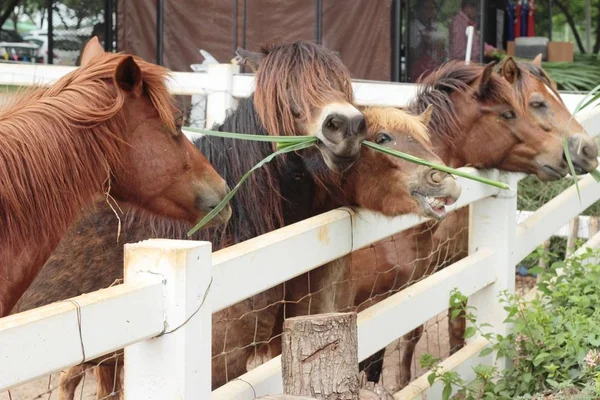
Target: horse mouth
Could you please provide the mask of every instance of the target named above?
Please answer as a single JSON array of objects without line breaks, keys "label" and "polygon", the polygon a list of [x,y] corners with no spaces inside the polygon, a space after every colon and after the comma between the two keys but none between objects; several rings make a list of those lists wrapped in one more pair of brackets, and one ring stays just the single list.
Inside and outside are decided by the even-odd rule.
[{"label": "horse mouth", "polygon": [[431,196],[427,196],[419,192],[413,191],[411,194],[413,198],[417,201],[421,208],[422,212],[424,216],[436,219],[441,220],[445,218],[447,214],[446,206],[452,205],[456,202],[455,198],[449,196],[437,197]]},{"label": "horse mouth", "polygon": [[[562,179],[565,175],[566,174],[560,172],[556,169],[553,167],[548,165],[544,165],[541,169],[543,173],[549,177],[550,179],[555,180]],[[575,168],[576,170],[577,172],[577,168]]]}]

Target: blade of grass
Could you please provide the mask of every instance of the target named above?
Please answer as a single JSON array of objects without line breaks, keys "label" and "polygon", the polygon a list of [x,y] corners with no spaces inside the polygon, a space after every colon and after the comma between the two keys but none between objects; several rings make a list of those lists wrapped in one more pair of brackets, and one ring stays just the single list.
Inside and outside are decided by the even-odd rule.
[{"label": "blade of grass", "polygon": [[246,134],[216,131],[198,128],[188,127],[184,127],[181,129],[196,133],[232,139],[256,141],[292,144],[305,142],[309,139],[316,138],[315,136],[274,136],[268,135]]},{"label": "blade of grass", "polygon": [[572,114],[573,116],[577,114],[577,113],[591,104],[596,98],[594,95],[596,92],[600,91],[600,84],[593,89],[585,96],[580,101],[575,108],[574,112]]},{"label": "blade of grass", "polygon": [[576,188],[576,189],[580,203],[581,203],[580,189],[579,188],[577,176],[571,158],[570,152],[568,146],[568,139],[566,136],[563,141],[564,154],[565,154],[570,173],[573,177]]},{"label": "blade of grass", "polygon": [[600,182],[600,171],[596,170],[594,170],[588,173],[597,181],[595,182]]},{"label": "blade of grass", "polygon": [[266,157],[258,163],[251,169],[243,175],[237,184],[214,209],[210,212],[195,226],[187,233],[188,237],[192,235],[200,229],[216,216],[226,205],[233,197],[247,178],[256,170],[272,160],[277,156],[282,154],[307,148],[313,146],[317,140],[317,138],[305,137],[303,142],[288,146],[273,153]]},{"label": "blade of grass", "polygon": [[468,179],[480,182],[489,185],[503,189],[511,189],[508,185],[504,183],[487,179],[482,177],[475,176],[443,165],[436,164],[408,154],[400,152],[378,145],[375,143],[365,140],[362,144],[377,151],[406,160],[407,161],[423,165],[445,172]]}]

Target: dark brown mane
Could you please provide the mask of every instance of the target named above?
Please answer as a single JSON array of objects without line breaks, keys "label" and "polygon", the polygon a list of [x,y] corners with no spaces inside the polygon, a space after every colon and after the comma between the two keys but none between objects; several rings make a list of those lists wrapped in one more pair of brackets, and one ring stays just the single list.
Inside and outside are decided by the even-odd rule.
[{"label": "dark brown mane", "polygon": [[268,47],[260,49],[265,56],[256,75],[256,89],[254,95],[256,111],[266,130],[271,135],[294,135],[297,130],[294,123],[294,112],[303,116],[310,116],[312,108],[324,106],[334,98],[339,98],[341,94],[349,103],[353,103],[353,95],[350,76],[346,68],[335,54],[323,47],[306,41],[302,41],[289,44],[279,44]]},{"label": "dark brown mane", "polygon": [[[44,232],[50,237],[56,232],[66,229],[72,218],[73,205],[58,201],[66,193],[72,195],[73,203],[82,205],[103,185],[109,185],[109,165],[119,166],[119,155],[124,142],[121,137],[127,123],[121,110],[126,96],[112,84],[117,66],[127,55],[106,53],[88,65],[77,69],[47,88],[34,88],[18,95],[0,111],[0,227],[0,241],[3,246],[19,246],[35,237],[41,241],[48,238],[41,237],[37,227],[22,222],[31,219],[31,215],[37,215],[39,226],[45,226]],[[176,132],[172,114],[172,101],[164,82],[166,70],[136,59],[143,73],[144,88],[169,131]],[[98,171],[106,171],[106,182],[98,181]]]},{"label": "dark brown mane", "polygon": [[462,134],[454,103],[451,94],[456,93],[465,96],[470,96],[479,101],[488,100],[495,102],[504,102],[509,104],[517,110],[522,110],[521,106],[516,104],[513,90],[505,79],[497,74],[492,74],[486,92],[481,94],[473,87],[481,78],[484,67],[476,64],[468,64],[458,61],[450,61],[440,67],[421,81],[418,90],[415,100],[409,105],[408,109],[415,114],[422,114],[430,104],[434,106],[429,127],[430,135],[442,141],[448,146],[454,149],[456,140]]}]

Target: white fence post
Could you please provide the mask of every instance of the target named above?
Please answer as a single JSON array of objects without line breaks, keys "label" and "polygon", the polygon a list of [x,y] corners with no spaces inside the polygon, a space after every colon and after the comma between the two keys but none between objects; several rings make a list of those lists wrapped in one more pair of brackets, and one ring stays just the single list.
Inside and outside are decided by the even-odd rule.
[{"label": "white fence post", "polygon": [[238,65],[230,64],[214,64],[207,67],[208,74],[210,85],[210,92],[207,96],[206,107],[206,128],[211,130],[215,123],[222,123],[225,119],[227,110],[235,108],[236,104],[236,100],[233,96],[233,75],[239,73],[240,69]]},{"label": "white fence post", "polygon": [[212,309],[210,301],[211,265],[211,244],[207,242],[159,239],[153,239],[125,245],[125,282],[144,278],[151,274],[164,276],[164,288],[165,332],[161,336],[140,342],[125,348],[125,381],[124,390],[126,399],[162,400],[167,399],[209,399],[211,391],[211,325]]},{"label": "white fence post", "polygon": [[[479,291],[469,298],[469,305],[476,307],[477,324],[487,323],[491,324],[495,333],[506,335],[512,327],[504,323],[507,314],[499,300],[499,294],[506,289],[510,293],[515,293],[516,233],[517,187],[520,175],[500,172],[499,180],[508,184],[512,190],[500,190],[498,195],[484,199],[470,205],[469,246],[469,255],[485,247],[496,250],[492,265],[487,268],[494,268],[496,272],[496,279],[495,283]],[[496,360],[494,355],[494,363],[502,370],[506,365],[506,360]],[[484,333],[491,328],[483,328]],[[471,341],[476,339],[478,335],[467,341]]]}]

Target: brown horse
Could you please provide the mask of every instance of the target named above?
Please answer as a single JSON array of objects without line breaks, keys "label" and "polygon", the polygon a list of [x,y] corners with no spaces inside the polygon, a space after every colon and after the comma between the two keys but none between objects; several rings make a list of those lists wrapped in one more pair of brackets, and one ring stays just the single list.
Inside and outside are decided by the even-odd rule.
[{"label": "brown horse", "polygon": [[[181,117],[177,115],[164,82],[166,70],[133,57],[121,54],[104,53],[96,38],[87,45],[82,58],[83,66],[59,80],[49,88],[38,88],[16,95],[0,113],[0,264],[0,317],[7,315],[13,306],[35,277],[83,206],[102,193],[117,200],[126,201],[161,215],[196,222],[220,202],[228,191],[225,182],[180,131]],[[231,214],[227,207],[214,222],[226,222]]]},{"label": "brown horse", "polygon": [[[432,208],[423,206],[420,195],[445,198],[451,204],[460,195],[460,188],[450,175],[363,148],[361,158],[344,174],[337,191],[330,193],[331,187],[314,186],[313,198],[320,199],[310,206],[313,210],[303,210],[303,214],[313,214],[342,205],[358,205],[392,215],[415,212],[431,216]],[[110,210],[100,204],[101,209],[96,213],[89,213],[59,246],[34,284],[12,311],[19,312],[110,285],[122,276],[122,247],[114,245],[116,221]],[[279,286],[213,315],[213,384],[215,388],[246,372],[247,366],[256,363],[255,345],[266,345],[273,329],[273,324],[280,312],[283,288]],[[420,117],[411,116],[397,109],[366,109],[365,114],[369,120],[370,128],[368,138],[382,145],[406,151],[434,162],[441,162],[432,152],[425,126],[429,117],[429,110]],[[153,237],[185,238],[185,227],[174,221],[155,218],[130,210],[124,219],[121,236],[125,242],[133,242]],[[214,149],[207,154],[218,170],[225,172],[236,170],[240,159],[245,157],[255,159],[262,157],[245,141],[236,146],[230,141],[207,137],[200,142],[200,149]],[[307,175],[298,159],[288,158],[278,168],[287,175],[278,177],[285,182],[280,186],[287,189],[286,201],[307,206],[302,197]],[[245,198],[237,197],[232,201],[234,210],[245,207],[263,209],[264,198],[280,198],[269,186],[251,186]],[[114,359],[102,364],[100,377],[111,377],[100,382],[99,395],[105,395],[121,388],[114,385]],[[73,392],[84,367],[72,368],[62,379],[66,389]],[[238,232],[233,231],[229,234],[246,240],[247,233],[264,227],[246,227],[236,223],[234,215],[232,227],[240,227]],[[230,150],[227,158],[212,159],[211,156],[219,155],[224,148]],[[227,119],[222,129],[231,129],[234,114]],[[221,247],[233,241],[219,237],[217,247]],[[206,234],[196,234],[195,239],[206,238]],[[236,113],[245,114],[239,107]],[[70,393],[65,399],[72,398]]]},{"label": "brown horse", "polygon": [[[547,136],[545,140],[551,140],[556,144],[555,138],[568,138],[571,157],[576,165],[577,171],[589,171],[597,167],[597,147],[578,122],[571,119],[571,115],[555,90],[554,85],[541,68],[541,58],[537,57],[533,62],[516,64],[510,56],[494,67],[495,72],[510,82],[518,102],[530,120],[545,132]],[[401,274],[410,278],[405,284],[413,282],[463,258],[468,254],[468,208],[464,207],[453,213],[434,227],[422,226],[420,234],[407,233],[413,237],[401,242],[395,241],[395,246],[402,246],[406,249],[413,249],[404,253]],[[403,337],[400,355],[401,363],[397,380],[400,388],[409,383],[411,378],[411,362],[415,347],[422,334],[423,326]],[[495,167],[511,171],[535,173],[542,181],[558,179],[564,174],[562,167],[558,173],[543,167],[541,171],[533,171],[528,168],[521,168],[518,163],[510,160]],[[465,325],[464,318],[449,319],[451,353],[462,347]],[[492,145],[501,141],[491,142],[484,139],[481,143],[486,143],[488,147],[477,150],[478,154],[489,154],[491,159],[504,159],[504,155],[515,151],[510,147],[500,148]],[[453,167],[458,168],[472,162],[468,160],[463,164],[452,148],[449,146],[441,151],[448,153]],[[513,147],[521,154],[511,158],[516,160],[535,157],[535,152],[521,145]],[[531,141],[534,148],[540,146]],[[434,134],[432,141],[438,143]],[[430,104],[426,101],[421,107]],[[487,166],[494,167],[494,163]],[[369,257],[365,252],[364,257]],[[433,122],[431,129],[435,126]]]},{"label": "brown horse", "polygon": [[[598,166],[598,150],[593,138],[589,136],[579,122],[573,118],[555,88],[556,86],[541,67],[541,54],[530,63],[522,62],[517,65],[509,59],[504,60],[494,69],[498,73],[507,73],[515,76],[513,87],[520,101],[537,124],[545,131],[561,138],[567,137],[570,155],[577,173],[582,174],[595,170]],[[435,245],[442,249],[441,253],[447,255],[438,261],[438,269],[468,256],[468,209],[461,209],[441,224],[441,228],[434,237]],[[464,345],[464,331],[466,327],[466,321],[460,316],[454,319],[449,319],[449,334],[452,354]],[[450,242],[454,242],[452,251],[448,251],[447,247]],[[542,180],[553,180],[559,178],[548,179],[538,176]]]}]

